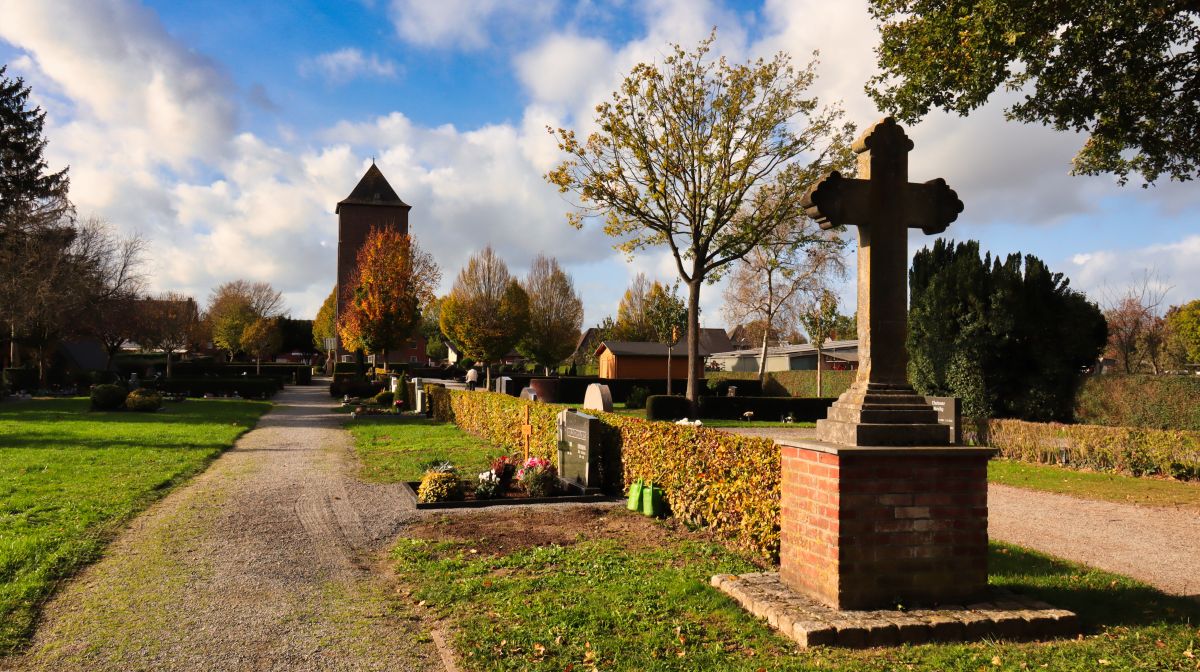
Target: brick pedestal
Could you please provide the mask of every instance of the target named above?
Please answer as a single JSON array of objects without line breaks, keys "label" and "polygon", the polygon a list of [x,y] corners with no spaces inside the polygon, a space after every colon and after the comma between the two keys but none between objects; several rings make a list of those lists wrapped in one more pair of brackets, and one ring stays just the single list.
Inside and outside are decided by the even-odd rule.
[{"label": "brick pedestal", "polygon": [[836,609],[877,609],[902,604],[906,606],[962,604],[985,594],[987,583],[987,460],[996,452],[988,448],[938,447],[853,447],[814,441],[781,443],[782,477],[780,576],[786,585]]}]

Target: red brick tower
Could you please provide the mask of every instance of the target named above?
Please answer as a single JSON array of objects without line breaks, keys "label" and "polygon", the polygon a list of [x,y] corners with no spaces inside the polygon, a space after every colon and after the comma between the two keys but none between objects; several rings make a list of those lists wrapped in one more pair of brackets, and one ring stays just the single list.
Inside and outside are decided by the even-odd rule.
[{"label": "red brick tower", "polygon": [[[338,230],[337,285],[338,293],[337,312],[340,317],[343,307],[343,288],[349,280],[356,265],[357,255],[372,227],[387,227],[397,230],[403,235],[409,234],[408,217],[411,206],[402,201],[373,162],[351,193],[336,205],[335,212],[338,216]],[[339,341],[338,359],[348,352],[342,349]]]}]

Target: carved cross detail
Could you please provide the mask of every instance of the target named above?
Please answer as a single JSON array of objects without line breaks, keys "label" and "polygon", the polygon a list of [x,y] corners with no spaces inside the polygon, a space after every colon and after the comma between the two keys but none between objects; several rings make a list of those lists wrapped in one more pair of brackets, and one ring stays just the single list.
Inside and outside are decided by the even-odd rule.
[{"label": "carved cross detail", "polygon": [[893,118],[887,117],[869,128],[852,146],[858,157],[858,178],[845,178],[835,171],[812,187],[803,196],[802,205],[823,229],[846,225],[858,226],[858,292],[859,382],[898,385],[907,385],[907,276],[908,264],[907,229],[917,228],[928,234],[942,233],[964,208],[955,192],[940,178],[923,183],[908,183],[908,153],[914,145]]}]

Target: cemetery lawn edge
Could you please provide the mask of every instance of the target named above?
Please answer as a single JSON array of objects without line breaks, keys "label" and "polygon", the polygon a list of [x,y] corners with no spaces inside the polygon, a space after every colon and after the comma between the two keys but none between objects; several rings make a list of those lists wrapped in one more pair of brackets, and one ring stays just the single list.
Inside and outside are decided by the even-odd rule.
[{"label": "cemetery lawn edge", "polygon": [[197,474],[253,426],[272,405],[267,401],[193,400],[168,405],[161,413],[88,412],[88,400],[76,398],[0,403],[0,528],[0,656],[23,645],[32,631],[40,605],[50,596],[56,585],[99,557],[103,550],[129,520],[180,484]]},{"label": "cemetery lawn edge", "polygon": [[1137,505],[1188,509],[1200,511],[1200,483],[1153,477],[1135,477],[1109,473],[1076,470],[1050,465],[1033,464],[1012,460],[994,459],[989,462],[988,471],[989,483],[1062,494],[1079,498]]}]

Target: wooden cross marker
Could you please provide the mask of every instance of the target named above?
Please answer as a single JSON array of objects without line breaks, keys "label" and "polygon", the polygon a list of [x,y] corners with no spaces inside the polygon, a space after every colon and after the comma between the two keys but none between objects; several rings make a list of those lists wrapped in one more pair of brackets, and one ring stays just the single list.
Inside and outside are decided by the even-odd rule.
[{"label": "wooden cross marker", "polygon": [[907,315],[908,229],[917,228],[928,234],[942,233],[964,208],[962,203],[942,178],[919,184],[908,182],[908,153],[914,145],[894,119],[887,117],[869,128],[852,146],[858,157],[858,178],[845,178],[835,171],[808,190],[800,202],[823,229],[852,224],[858,228],[859,242],[858,252],[857,321],[859,370],[854,385],[831,407],[827,419],[818,423],[818,437],[824,441],[852,445],[946,445],[949,434],[937,424],[936,413],[907,383]]},{"label": "wooden cross marker", "polygon": [[527,462],[529,458],[530,444],[531,443],[532,429],[529,406],[527,405],[522,408],[522,421],[521,430],[524,453],[524,461]]},{"label": "wooden cross marker", "polygon": [[858,226],[858,294],[859,380],[887,384],[906,384],[907,283],[908,260],[907,229],[917,228],[928,234],[942,233],[964,208],[955,192],[941,178],[922,183],[908,183],[908,153],[914,145],[893,118],[887,117],[867,130],[852,146],[858,157],[858,179],[844,178],[835,171],[808,190],[801,203],[823,229],[846,225]]}]

